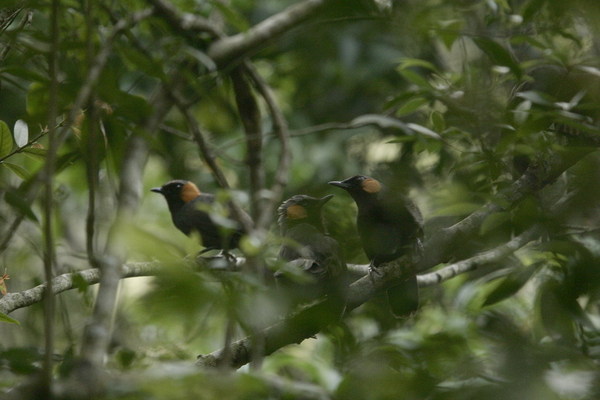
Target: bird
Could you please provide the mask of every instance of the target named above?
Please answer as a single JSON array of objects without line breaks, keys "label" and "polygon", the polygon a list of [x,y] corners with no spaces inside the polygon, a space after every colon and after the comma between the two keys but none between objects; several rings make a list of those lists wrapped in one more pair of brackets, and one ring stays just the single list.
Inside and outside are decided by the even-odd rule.
[{"label": "bird", "polygon": [[[356,223],[362,246],[374,272],[382,264],[399,258],[404,255],[416,255],[421,247],[421,241],[423,237],[423,221],[420,211],[412,201],[398,192],[384,186],[381,182],[374,178],[362,175],[356,175],[341,181],[330,181],[329,184],[343,189],[348,192],[357,205],[358,209]],[[388,300],[392,314],[396,317],[405,317],[411,315],[418,307],[418,287],[415,273],[406,280],[388,289],[387,294]]]},{"label": "bird", "polygon": [[[333,238],[327,234],[323,221],[322,208],[334,195],[328,195],[320,198],[299,194],[284,201],[278,208],[278,222],[283,240],[279,253],[279,259],[287,263],[284,269],[276,272],[275,277],[288,291],[292,291],[293,303],[307,302],[325,296],[329,298],[335,312],[343,312],[344,297],[347,284],[346,276],[347,268],[339,243]],[[294,275],[304,274],[309,282],[294,283],[286,279],[285,268],[293,270]]]},{"label": "bird", "polygon": [[149,189],[153,192],[162,194],[167,202],[174,226],[186,235],[199,234],[205,248],[202,252],[214,249],[220,249],[227,253],[227,251],[238,247],[241,237],[245,234],[245,230],[240,223],[234,222],[227,224],[227,219],[219,218],[219,223],[215,222],[216,218],[211,211],[212,207],[215,203],[215,195],[208,193],[202,193],[192,181],[178,179],[170,181],[161,186]]}]

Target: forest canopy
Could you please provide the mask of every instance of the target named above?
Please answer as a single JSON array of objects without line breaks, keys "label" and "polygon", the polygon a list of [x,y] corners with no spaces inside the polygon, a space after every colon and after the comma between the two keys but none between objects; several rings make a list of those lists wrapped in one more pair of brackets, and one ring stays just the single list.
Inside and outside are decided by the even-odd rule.
[{"label": "forest canopy", "polygon": [[[595,399],[600,397],[600,214],[596,200],[600,195],[600,3],[593,0],[299,0],[295,1],[199,0],[4,0],[0,8],[0,398],[64,398],[135,399],[242,398],[349,399]],[[208,238],[180,232],[182,224],[194,221],[189,213],[174,224],[162,185],[174,179],[193,182],[203,194],[215,195],[199,209],[209,214],[217,236],[241,232],[227,252],[203,251]],[[358,188],[407,200],[388,209],[390,221],[405,204],[415,204],[423,218],[423,227],[405,222],[418,214],[411,207],[399,227],[369,242],[378,231],[356,223],[361,197],[327,184],[355,176],[373,177],[378,185]],[[310,237],[293,236],[293,219],[307,217],[280,205],[297,193],[323,200]],[[417,275],[419,309],[401,318],[394,317],[385,293]],[[364,246],[401,241],[403,249],[386,258]],[[318,280],[347,263],[342,280],[315,288]],[[313,253],[309,257],[297,246],[305,237]],[[337,257],[321,257],[324,244]]]}]

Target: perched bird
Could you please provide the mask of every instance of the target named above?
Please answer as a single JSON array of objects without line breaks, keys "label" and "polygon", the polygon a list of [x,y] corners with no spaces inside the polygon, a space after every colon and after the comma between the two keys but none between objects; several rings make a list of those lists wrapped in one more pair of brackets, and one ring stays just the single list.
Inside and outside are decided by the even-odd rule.
[{"label": "perched bird", "polygon": [[297,302],[313,300],[325,295],[332,299],[339,312],[343,307],[345,294],[346,276],[347,267],[338,242],[327,234],[323,223],[322,210],[323,205],[333,197],[333,195],[317,198],[305,195],[295,195],[282,203],[278,209],[278,222],[284,242],[279,253],[280,259],[288,262],[285,267],[295,269],[295,273],[305,274],[311,280],[305,284],[290,285],[290,281],[286,282],[285,275],[281,270],[275,273],[278,282],[286,283],[287,290],[292,286]]},{"label": "perched bird", "polygon": [[225,251],[238,247],[239,242],[245,231],[239,223],[232,223],[230,227],[222,223],[216,223],[211,213],[211,207],[215,201],[215,195],[207,193],[202,193],[194,183],[184,180],[173,180],[160,187],[152,188],[151,191],[162,194],[166,199],[174,225],[182,232],[188,236],[195,232],[199,234],[202,240],[202,245],[207,249],[221,249]]},{"label": "perched bird", "polygon": [[[358,205],[357,228],[363,248],[369,260],[374,271],[382,264],[393,260],[407,254],[412,254],[420,248],[423,234],[422,217],[417,207],[410,200],[399,193],[383,186],[378,180],[367,176],[357,175],[341,181],[332,181],[328,184],[339,187],[347,191]],[[387,290],[388,300],[393,314],[397,317],[408,316],[418,308],[418,287],[415,273],[408,279]]]}]

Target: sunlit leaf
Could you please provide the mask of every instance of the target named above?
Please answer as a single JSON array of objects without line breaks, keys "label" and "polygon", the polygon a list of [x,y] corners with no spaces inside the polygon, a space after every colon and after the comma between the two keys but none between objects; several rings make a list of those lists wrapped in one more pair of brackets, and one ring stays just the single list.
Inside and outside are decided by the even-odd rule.
[{"label": "sunlit leaf", "polygon": [[0,313],[0,322],[12,323],[13,324],[20,325],[20,323],[19,321],[14,319],[3,313]]},{"label": "sunlit leaf", "polygon": [[419,67],[427,69],[433,72],[438,72],[437,68],[430,62],[422,59],[407,58],[403,59],[402,59],[400,64],[398,68],[401,70],[404,70],[408,68],[415,67]]},{"label": "sunlit leaf", "polygon": [[597,77],[600,77],[600,68],[589,66],[580,65],[575,67],[576,68],[580,70],[588,73]]},{"label": "sunlit leaf", "polygon": [[354,127],[361,127],[367,125],[374,125],[381,129],[396,129],[404,131],[409,131],[406,124],[397,119],[383,115],[371,114],[367,114],[360,116],[353,119],[350,124]]},{"label": "sunlit leaf", "polygon": [[544,93],[536,91],[527,91],[523,92],[517,93],[517,97],[519,97],[529,101],[532,103],[545,106],[554,106],[555,100],[548,95]]},{"label": "sunlit leaf", "polygon": [[431,138],[441,140],[442,138],[439,134],[435,132],[428,128],[418,124],[412,123],[408,123],[407,126],[415,132]]},{"label": "sunlit leaf", "polygon": [[28,143],[29,137],[29,132],[27,123],[20,119],[15,122],[14,131],[14,138],[15,142],[18,147],[23,147]]}]

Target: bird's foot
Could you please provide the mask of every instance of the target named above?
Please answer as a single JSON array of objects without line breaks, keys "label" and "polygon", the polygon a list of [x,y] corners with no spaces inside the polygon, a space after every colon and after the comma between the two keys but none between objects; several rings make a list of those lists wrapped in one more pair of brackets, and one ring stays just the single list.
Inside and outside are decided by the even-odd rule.
[{"label": "bird's foot", "polygon": [[383,274],[381,270],[380,270],[371,263],[369,266],[369,272],[368,274],[371,280],[372,281],[373,281],[377,278],[380,278]]}]

